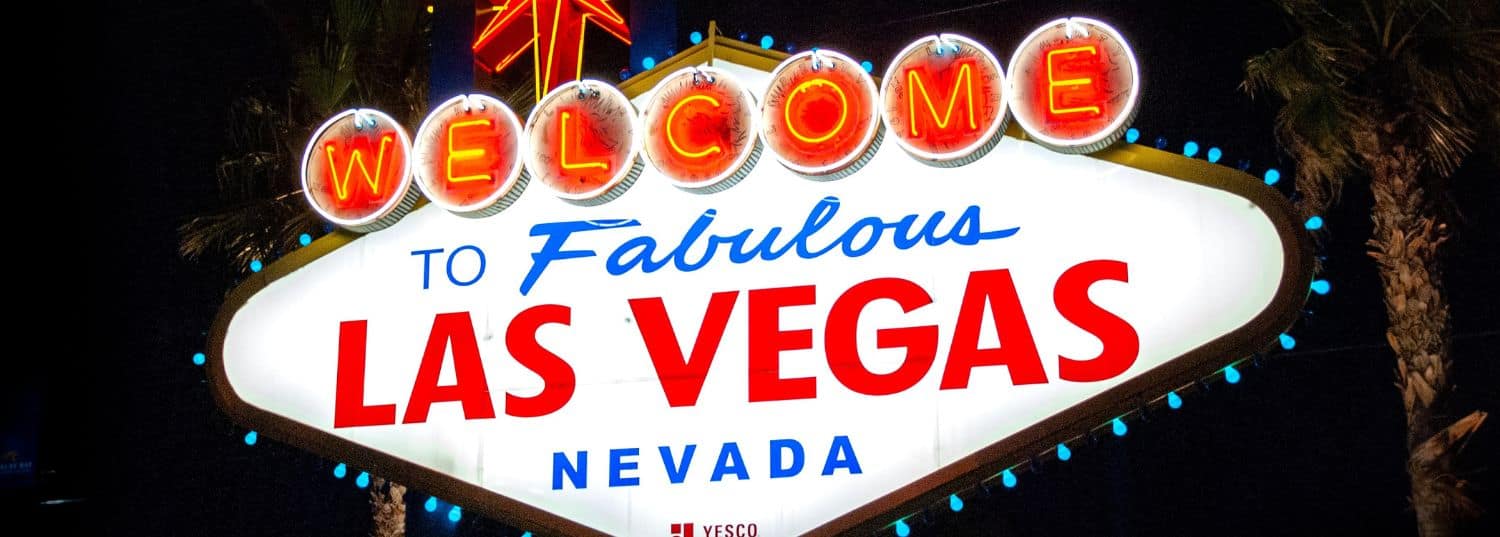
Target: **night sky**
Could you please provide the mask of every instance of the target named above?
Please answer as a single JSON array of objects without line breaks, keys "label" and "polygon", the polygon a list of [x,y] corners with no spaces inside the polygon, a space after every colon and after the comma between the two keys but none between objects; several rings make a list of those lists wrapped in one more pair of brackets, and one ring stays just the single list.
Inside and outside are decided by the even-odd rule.
[{"label": "night sky", "polygon": [[[283,81],[290,69],[284,44],[270,41],[272,22],[254,2],[227,0],[208,2],[109,2],[103,34],[109,60],[96,63],[105,92],[111,174],[92,200],[96,226],[84,233],[90,292],[80,319],[76,303],[57,307],[53,314],[100,328],[59,342],[68,359],[47,359],[41,372],[6,376],[6,394],[40,394],[39,484],[4,492],[2,508],[41,520],[44,534],[75,528],[106,535],[364,535],[370,526],[365,491],[330,474],[334,463],[265,436],[253,447],[216,406],[192,353],[201,351],[221,298],[243,268],[182,261],[176,254],[176,226],[216,206],[214,165],[228,148],[225,126],[230,102],[251,84]],[[912,521],[914,535],[1415,535],[1414,520],[1407,506],[1403,415],[1393,376],[1395,362],[1383,336],[1385,318],[1375,266],[1363,252],[1369,229],[1367,191],[1351,187],[1328,218],[1325,273],[1334,293],[1308,300],[1309,315],[1294,328],[1299,347],[1245,370],[1243,382],[1189,397],[1183,409],[1132,425],[1128,436],[1076,448],[1072,462],[1048,465],[1017,488],[972,499],[960,514],[937,508]],[[679,50],[688,46],[686,34],[715,18],[727,34],[773,35],[781,43],[836,49],[882,65],[909,40],[940,31],[964,33],[1007,54],[1037,24],[1065,15],[1086,15],[1115,23],[1133,44],[1143,70],[1144,98],[1137,126],[1146,142],[1164,135],[1175,149],[1188,139],[1225,149],[1225,163],[1249,158],[1253,174],[1277,166],[1289,177],[1295,165],[1277,152],[1272,134],[1273,102],[1252,102],[1238,87],[1246,57],[1289,41],[1291,33],[1272,5],[1262,2],[1045,2],[764,0],[756,2],[681,1]],[[1500,260],[1500,174],[1491,156],[1477,155],[1458,173],[1456,198],[1464,218],[1451,248],[1447,276],[1453,304],[1456,411],[1496,410],[1500,392],[1500,307],[1495,306]],[[1490,421],[1469,446],[1462,467],[1482,506],[1494,510],[1500,423]],[[458,525],[420,508],[429,491],[409,493],[409,535],[519,535],[519,531],[467,512]],[[588,71],[609,81],[626,64],[623,47],[590,50]],[[1467,528],[1474,534],[1500,535],[1500,516],[1491,512]]]}]

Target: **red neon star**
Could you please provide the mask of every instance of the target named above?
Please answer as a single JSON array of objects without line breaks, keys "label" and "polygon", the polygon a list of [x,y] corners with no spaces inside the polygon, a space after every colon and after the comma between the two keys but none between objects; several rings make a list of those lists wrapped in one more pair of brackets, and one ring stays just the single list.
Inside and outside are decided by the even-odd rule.
[{"label": "red neon star", "polygon": [[624,18],[610,5],[609,0],[476,0],[476,36],[472,46],[476,62],[495,72],[503,70],[528,50],[533,50],[537,98],[559,85],[580,78],[581,74],[585,23],[590,22],[626,43],[630,43],[629,30]]}]

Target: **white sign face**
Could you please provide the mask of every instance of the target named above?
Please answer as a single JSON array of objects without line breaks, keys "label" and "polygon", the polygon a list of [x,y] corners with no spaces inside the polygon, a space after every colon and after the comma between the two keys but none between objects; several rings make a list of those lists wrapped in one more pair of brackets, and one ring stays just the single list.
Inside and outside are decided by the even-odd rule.
[{"label": "white sign face", "polygon": [[[295,436],[317,451],[371,466],[441,497],[479,501],[466,507],[559,531],[664,536],[691,524],[769,536],[838,531],[859,522],[844,515],[1045,422],[1042,436],[1099,424],[1067,417],[1097,395],[1135,385],[1225,335],[1244,332],[1305,296],[1304,257],[1284,203],[1267,208],[1231,192],[1115,163],[1121,159],[1176,159],[1136,146],[1109,160],[1060,153],[1008,137],[977,162],[953,169],[927,166],[887,143],[860,172],[831,183],[808,180],[781,166],[761,165],[727,191],[703,195],[678,188],[649,165],[628,192],[601,206],[579,206],[536,187],[495,216],[466,219],[429,204],[390,227],[322,253],[316,245],[266,269],[221,314],[215,386],[231,413],[268,433]],[[1244,355],[1198,360],[1220,366]]]}]

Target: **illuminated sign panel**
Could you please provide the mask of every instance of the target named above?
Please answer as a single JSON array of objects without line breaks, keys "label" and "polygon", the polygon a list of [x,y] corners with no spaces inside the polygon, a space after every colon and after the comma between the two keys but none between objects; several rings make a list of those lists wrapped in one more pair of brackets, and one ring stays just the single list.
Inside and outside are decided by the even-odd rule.
[{"label": "illuminated sign panel", "polygon": [[441,207],[462,215],[487,216],[502,210],[517,198],[528,179],[522,164],[521,146],[522,128],[515,114],[497,99],[483,95],[465,95],[455,97],[436,107],[417,131],[414,153],[413,179],[426,197]]},{"label": "illuminated sign panel", "polygon": [[1128,44],[1114,28],[1095,20],[1076,17],[1049,22],[1031,33],[1017,49],[1010,65],[1012,110],[1018,123],[1039,143],[1062,152],[1092,152],[1106,147],[1119,139],[1132,121],[1140,104],[1139,68]]},{"label": "illuminated sign panel", "polygon": [[409,187],[411,141],[405,130],[393,118],[377,110],[356,109],[342,112],[325,122],[314,134],[304,153],[301,170],[301,179],[305,196],[316,212],[330,221],[357,231],[373,231],[389,226],[410,210],[418,197]]},{"label": "illuminated sign panel", "polygon": [[618,89],[598,81],[586,80],[564,84],[546,95],[533,109],[526,128],[530,149],[526,162],[529,171],[562,198],[584,204],[602,203],[621,195],[633,182],[643,166],[638,157],[640,146],[639,128],[634,107]]},{"label": "illuminated sign panel", "polygon": [[[623,93],[597,82],[572,83],[546,96],[521,133],[526,168],[545,188],[514,186],[509,206],[487,218],[460,218],[435,203],[374,234],[337,233],[270,265],[233,293],[215,325],[211,379],[227,412],[270,437],[285,439],[539,533],[652,535],[725,525],[762,535],[827,534],[880,527],[875,517],[985,478],[1265,346],[1293,320],[1311,279],[1307,241],[1286,201],[1263,183],[1230,169],[1142,147],[1116,145],[1084,158],[1015,138],[962,137],[940,167],[908,146],[879,148],[878,100],[870,79],[841,71],[848,58],[825,52],[817,71],[799,54],[760,80],[728,61],[672,74],[639,98],[641,122]],[[963,54],[928,71],[933,106],[915,126],[930,133],[969,119],[961,103],[943,123],[937,120],[971,80],[994,100],[1001,78],[988,79],[977,56]],[[740,88],[769,88],[757,124],[771,149],[794,133],[764,122],[791,117],[799,135],[841,138],[799,148],[824,179],[863,166],[844,180],[809,180],[807,168],[754,164],[755,124],[738,115],[753,107]],[[457,154],[453,178],[501,177],[465,138],[451,146],[421,137],[417,159],[429,173]],[[424,131],[444,132],[477,119],[460,107],[440,106]],[[364,120],[357,132],[370,144],[400,127]],[[999,129],[1005,112],[975,107],[974,126]],[[717,157],[725,157],[696,172],[677,158]],[[1085,68],[1069,64],[1049,84],[1078,79]],[[1061,94],[1060,109],[1085,107],[1088,101]],[[884,122],[902,125],[886,106]],[[309,147],[325,147],[323,129]],[[652,167],[636,157],[643,144]]]},{"label": "illuminated sign panel", "polygon": [[951,34],[925,38],[914,42],[895,57],[880,91],[887,131],[910,154],[938,165],[949,166],[962,165],[981,157],[991,149],[998,140],[1006,118],[1007,102],[1003,94],[1006,82],[999,62],[988,49],[968,38]]},{"label": "illuminated sign panel", "polygon": [[753,96],[735,77],[713,67],[696,67],[681,70],[664,79],[658,86],[642,113],[646,132],[645,153],[657,170],[682,188],[715,191],[731,186],[746,175],[757,163],[761,149],[754,123],[759,111]]},{"label": "illuminated sign panel", "polygon": [[837,52],[822,50],[804,52],[787,58],[770,76],[770,84],[762,104],[761,125],[762,135],[771,150],[782,164],[800,174],[825,179],[836,179],[857,171],[879,147],[881,136],[877,91],[873,80],[855,61]]}]

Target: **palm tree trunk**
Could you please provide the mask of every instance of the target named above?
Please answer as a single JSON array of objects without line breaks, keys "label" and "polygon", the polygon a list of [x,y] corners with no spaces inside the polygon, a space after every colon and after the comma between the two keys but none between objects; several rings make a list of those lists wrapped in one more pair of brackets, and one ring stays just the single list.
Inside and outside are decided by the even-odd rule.
[{"label": "palm tree trunk", "polygon": [[372,515],[372,526],[370,534],[373,537],[404,537],[406,526],[406,508],[404,497],[406,490],[405,486],[377,477],[372,484],[370,491],[370,500]]},{"label": "palm tree trunk", "polygon": [[1393,143],[1394,126],[1386,124],[1376,132],[1359,133],[1355,137],[1356,148],[1367,165],[1374,197],[1372,217],[1374,223],[1369,253],[1379,264],[1388,319],[1387,339],[1397,358],[1397,384],[1402,394],[1407,420],[1408,471],[1411,479],[1411,500],[1422,537],[1448,537],[1454,535],[1458,516],[1464,503],[1460,482],[1452,473],[1453,453],[1452,444],[1427,443],[1453,419],[1442,411],[1449,388],[1449,305],[1443,290],[1438,254],[1447,237],[1447,226],[1436,221],[1435,212],[1421,185],[1421,164],[1418,156],[1400,143]]}]

